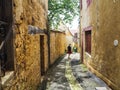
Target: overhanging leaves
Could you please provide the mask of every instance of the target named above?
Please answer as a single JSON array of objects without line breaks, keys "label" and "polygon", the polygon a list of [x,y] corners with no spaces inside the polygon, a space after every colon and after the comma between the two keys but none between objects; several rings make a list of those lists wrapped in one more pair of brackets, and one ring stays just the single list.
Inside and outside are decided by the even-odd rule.
[{"label": "overhanging leaves", "polygon": [[65,23],[71,23],[71,22],[75,16],[79,15],[79,0],[48,0],[48,18],[50,27],[53,27],[54,29],[57,28],[58,24],[59,26],[60,21],[64,22]]}]

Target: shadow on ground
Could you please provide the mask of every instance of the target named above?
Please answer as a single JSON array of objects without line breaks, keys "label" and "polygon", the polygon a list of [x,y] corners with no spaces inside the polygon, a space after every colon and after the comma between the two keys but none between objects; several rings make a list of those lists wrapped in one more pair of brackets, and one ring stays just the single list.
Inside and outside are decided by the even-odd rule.
[{"label": "shadow on ground", "polygon": [[63,59],[64,56],[60,58],[57,60],[58,61],[53,64],[55,65],[51,65],[53,66],[48,70],[44,80],[42,84],[39,86],[38,90],[71,90],[68,83],[67,78],[65,76],[65,63],[66,59]]}]

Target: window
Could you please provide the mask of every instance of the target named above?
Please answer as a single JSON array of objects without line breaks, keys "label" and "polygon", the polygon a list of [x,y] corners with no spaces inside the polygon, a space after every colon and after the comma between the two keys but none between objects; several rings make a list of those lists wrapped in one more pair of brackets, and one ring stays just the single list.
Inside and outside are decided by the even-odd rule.
[{"label": "window", "polygon": [[90,54],[91,54],[91,30],[87,31],[85,31],[85,51]]},{"label": "window", "polygon": [[14,55],[13,50],[14,52],[13,45],[13,39],[12,24],[12,19],[13,21],[12,15],[13,17],[12,11],[13,13],[12,8],[12,0],[9,0],[9,3],[8,0],[0,0],[0,67],[1,71],[0,75],[2,78],[1,77],[2,83],[3,85],[6,81],[10,80],[11,75],[13,75],[14,67]]}]

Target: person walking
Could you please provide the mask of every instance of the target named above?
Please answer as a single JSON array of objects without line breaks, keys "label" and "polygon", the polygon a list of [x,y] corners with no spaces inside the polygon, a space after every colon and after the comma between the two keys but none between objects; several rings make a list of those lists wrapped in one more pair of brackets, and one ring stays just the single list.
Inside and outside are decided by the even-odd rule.
[{"label": "person walking", "polygon": [[67,47],[68,59],[70,58],[70,54],[72,53],[71,49],[71,45],[70,43],[68,47]]}]

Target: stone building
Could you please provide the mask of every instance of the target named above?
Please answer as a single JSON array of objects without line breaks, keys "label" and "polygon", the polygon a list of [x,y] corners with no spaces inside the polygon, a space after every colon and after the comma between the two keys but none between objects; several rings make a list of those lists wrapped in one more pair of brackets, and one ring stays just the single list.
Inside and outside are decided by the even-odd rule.
[{"label": "stone building", "polygon": [[73,47],[73,35],[69,29],[67,29],[65,30],[66,38],[66,48],[70,43]]},{"label": "stone building", "polygon": [[[4,67],[6,69],[5,72],[5,77],[3,72],[1,73],[2,77],[0,79],[0,88],[2,84],[2,86],[4,90],[36,90],[38,85],[40,85],[44,78],[46,72],[49,68],[49,66],[53,64],[57,58],[64,54],[65,46],[65,39],[64,41],[65,36],[64,32],[54,31],[50,31],[50,37],[49,37],[47,29],[47,19],[48,1],[46,0],[24,0],[26,1],[20,0],[10,0],[8,3],[7,0],[1,0],[0,3],[0,44],[1,42],[0,49],[0,63],[1,63],[0,67],[2,70],[0,68],[0,72],[1,71],[4,71]],[[50,49],[49,47],[50,44]]]},{"label": "stone building", "polygon": [[0,44],[1,42],[0,49],[0,60],[2,56],[2,59],[5,61],[0,63],[2,63],[1,68],[6,68],[5,72],[5,76],[1,78],[0,84],[1,82],[2,84],[2,88],[3,86],[4,90],[36,90],[38,84],[41,83],[43,77],[45,73],[48,68],[48,55],[47,32],[46,34],[47,28],[47,11],[48,9],[47,4],[48,4],[47,0],[0,0]]},{"label": "stone building", "polygon": [[120,47],[119,43],[120,39],[120,33],[119,35],[120,29],[120,9],[119,4],[120,6],[120,0],[80,0],[81,2],[81,42],[82,50],[81,52],[82,58],[84,62],[90,69],[93,72],[98,76],[104,80],[113,90],[120,90],[120,80],[119,82],[120,74]]},{"label": "stone building", "polygon": [[58,57],[59,57],[65,53],[65,48],[66,44],[65,41],[66,43],[65,36],[65,32],[57,31],[50,30],[52,31],[49,33],[51,33],[50,36],[50,50],[51,48],[50,53],[50,64],[52,65]]}]

